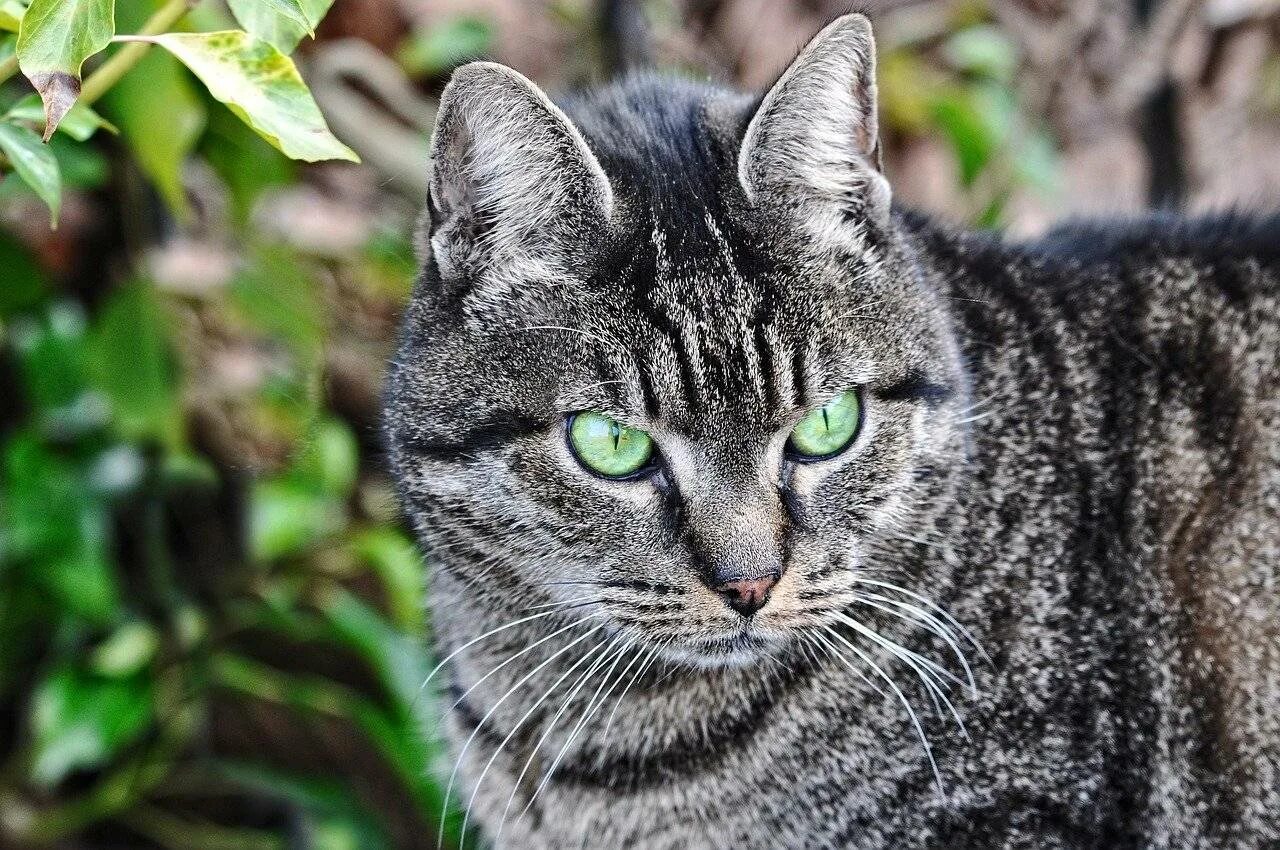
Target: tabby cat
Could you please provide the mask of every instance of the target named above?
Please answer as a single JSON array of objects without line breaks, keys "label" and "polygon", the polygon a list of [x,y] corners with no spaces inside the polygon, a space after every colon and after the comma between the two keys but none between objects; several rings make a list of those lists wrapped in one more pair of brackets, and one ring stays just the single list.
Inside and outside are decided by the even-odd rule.
[{"label": "tabby cat", "polygon": [[873,34],[865,17],[849,14],[822,30],[763,98],[663,77],[641,76],[555,102],[514,70],[485,62],[459,68],[441,99],[422,249],[424,265],[387,387],[387,442],[403,502],[431,564],[430,597],[450,762],[442,767],[450,798],[494,846],[516,848],[1278,848],[1280,840],[1280,216],[1074,224],[1027,245],[948,229],[895,207],[880,165]]}]

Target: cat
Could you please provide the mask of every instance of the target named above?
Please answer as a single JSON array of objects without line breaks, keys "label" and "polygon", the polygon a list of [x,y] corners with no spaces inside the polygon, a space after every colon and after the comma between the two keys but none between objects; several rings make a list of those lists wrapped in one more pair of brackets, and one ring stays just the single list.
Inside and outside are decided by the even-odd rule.
[{"label": "cat", "polygon": [[516,848],[1278,848],[1280,836],[1280,216],[1153,217],[1126,223],[1081,221],[1023,245],[952,229],[896,207],[880,162],[874,40],[867,18],[853,13],[825,27],[762,98],[644,73],[554,102],[515,70],[485,62],[459,68],[441,97],[421,249],[424,264],[385,391],[388,453],[404,507],[430,563],[430,603],[449,762],[441,770],[448,797],[494,846]]}]

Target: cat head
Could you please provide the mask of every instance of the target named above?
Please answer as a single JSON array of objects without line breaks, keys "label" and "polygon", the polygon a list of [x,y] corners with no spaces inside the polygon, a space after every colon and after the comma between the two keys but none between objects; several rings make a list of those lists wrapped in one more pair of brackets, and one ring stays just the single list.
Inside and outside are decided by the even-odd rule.
[{"label": "cat head", "polygon": [[890,189],[879,164],[874,41],[866,18],[851,14],[824,28],[762,99],[664,78],[637,78],[556,104],[516,71],[486,62],[460,67],[441,98],[423,239],[424,271],[409,309],[387,396],[391,454],[405,504],[433,564],[480,604],[519,612],[551,604],[693,664],[741,663],[784,645],[845,607],[872,544],[902,525],[925,496],[920,478],[948,458],[955,443],[960,372],[945,312],[890,209]]}]

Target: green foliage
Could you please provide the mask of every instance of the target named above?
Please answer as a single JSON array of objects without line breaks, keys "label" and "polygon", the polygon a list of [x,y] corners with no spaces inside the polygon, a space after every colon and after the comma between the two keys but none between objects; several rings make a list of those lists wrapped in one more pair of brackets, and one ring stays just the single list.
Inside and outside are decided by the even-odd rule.
[{"label": "green foliage", "polygon": [[52,152],[42,145],[40,137],[33,132],[16,123],[0,122],[0,153],[4,154],[15,171],[49,207],[51,225],[56,226],[61,204],[61,176],[57,161]]},{"label": "green foliage", "polygon": [[213,96],[222,102],[271,144],[291,158],[311,162],[329,159],[359,160],[354,152],[331,135],[315,102],[291,60],[272,45],[241,31],[187,34],[173,33],[152,37],[153,41],[167,49],[203,81]]},{"label": "green foliage", "polygon": [[[325,408],[322,377],[333,326],[316,265],[278,242],[254,239],[228,285],[192,304],[135,275],[114,285],[106,275],[89,309],[63,292],[20,243],[0,233],[0,385],[11,374],[18,394],[0,417],[0,704],[14,713],[17,735],[0,745],[0,844],[25,847],[77,841],[83,830],[116,829],[165,847],[285,847],[281,835],[253,826],[190,815],[207,787],[256,807],[275,805],[301,824],[313,847],[395,847],[383,802],[341,778],[319,779],[256,746],[204,756],[213,717],[231,701],[282,717],[287,728],[341,723],[354,748],[383,763],[412,809],[413,832],[434,835],[442,800],[431,773],[438,757],[417,690],[431,663],[423,648],[422,565],[412,540],[385,514],[370,518],[359,506],[369,476],[353,426]],[[245,31],[172,32],[187,5],[160,1],[120,7],[119,24],[140,36],[91,65],[83,90],[103,97],[100,106],[73,98],[48,115],[58,134],[42,144],[50,91],[0,101],[0,200],[33,191],[57,215],[67,186],[101,186],[110,174],[102,137],[115,133],[172,214],[191,221],[191,164],[204,159],[226,186],[241,224],[264,192],[295,180],[295,159],[354,158],[331,134],[287,53],[321,21],[331,0],[297,0],[231,5]],[[193,308],[268,353],[272,365],[245,400],[245,425],[280,447],[288,459],[246,481],[192,442],[193,398],[203,386],[180,322]],[[24,72],[37,58],[69,75],[103,46],[101,4],[0,2],[0,62],[23,30]],[[345,274],[378,283],[378,298],[403,299],[412,273],[406,246],[381,232]],[[279,646],[344,657],[342,670],[292,669]],[[234,491],[235,513],[209,507]],[[221,23],[204,12],[192,21]],[[355,667],[364,685],[347,681]]]},{"label": "green foliage", "polygon": [[247,32],[274,46],[283,53],[291,53],[305,36],[314,34],[314,30],[328,11],[334,0],[229,0],[229,5],[236,18]]},{"label": "green foliage", "polygon": [[416,76],[437,76],[464,62],[484,55],[489,49],[494,36],[492,27],[486,20],[469,16],[458,16],[438,26],[416,31],[402,44],[396,57],[406,71]]},{"label": "green foliage", "polygon": [[[137,3],[121,9],[124,24],[141,24],[136,35],[116,36],[115,0],[32,0],[29,7],[19,0],[0,0],[0,31],[18,34],[0,37],[0,62],[11,48],[44,107],[41,114],[30,97],[4,107],[0,119],[0,174],[13,170],[49,207],[56,225],[63,186],[58,158],[32,142],[34,128],[42,124],[45,142],[60,128],[77,141],[86,142],[100,129],[115,129],[90,108],[90,102],[106,94],[112,114],[145,171],[175,213],[186,219],[190,211],[182,179],[182,166],[206,126],[206,116],[187,76],[175,63],[147,55],[146,44],[162,45],[204,83],[211,95],[286,156],[310,162],[328,159],[359,160],[353,151],[331,135],[323,117],[288,54],[323,20],[333,0],[233,0],[232,9],[245,29],[216,32],[167,32],[189,12],[186,0],[168,0],[140,23]],[[127,42],[82,85],[81,67],[107,49],[113,41]],[[0,83],[11,72],[0,71]]]},{"label": "green foliage", "polygon": [[122,678],[104,677],[68,664],[59,667],[38,685],[32,697],[31,724],[34,740],[31,775],[35,785],[46,789],[54,787],[73,770],[99,767],[146,731],[152,719],[152,684],[145,675]]},{"label": "green foliage", "polygon": [[1024,186],[1049,194],[1057,187],[1059,165],[1055,148],[1045,129],[1029,123],[1018,99],[1016,74],[1020,58],[1009,36],[982,22],[963,27],[941,41],[936,50],[939,61],[930,61],[929,52],[914,44],[888,53],[881,60],[880,81],[885,122],[891,129],[912,135],[934,135],[946,141],[955,159],[959,186],[973,205],[968,217],[979,226],[994,227],[1002,222],[1007,202],[1016,188]]},{"label": "green foliage", "polygon": [[123,137],[144,173],[149,177],[171,210],[184,219],[189,216],[189,207],[182,179],[183,166],[207,124],[207,112],[189,77],[175,58],[154,50],[143,56],[132,73],[124,76],[104,98],[104,107],[119,126]]},{"label": "green foliage", "polygon": [[105,49],[115,34],[114,0],[33,0],[21,20],[16,48],[21,69],[38,91],[44,103],[46,119],[45,140],[49,138],[75,103],[81,92],[81,67],[89,57]]},{"label": "green foliage", "polygon": [[[0,253],[18,286],[3,289],[4,348],[18,373],[25,422],[0,436],[0,699],[18,699],[23,720],[15,743],[0,745],[0,759],[20,768],[0,775],[0,807],[19,801],[30,817],[0,825],[0,838],[24,846],[69,838],[95,823],[116,823],[165,846],[280,846],[278,836],[254,828],[190,819],[172,804],[186,787],[273,801],[305,822],[316,846],[395,847],[376,804],[352,784],[307,775],[250,749],[209,758],[199,755],[209,712],[232,699],[289,718],[287,724],[343,723],[352,742],[382,762],[417,812],[419,832],[432,835],[443,800],[431,772],[439,753],[423,730],[430,729],[419,687],[432,665],[422,646],[422,565],[414,544],[401,529],[365,519],[352,505],[366,476],[355,432],[305,390],[314,384],[331,328],[307,262],[284,248],[265,246],[234,283],[208,303],[237,332],[282,341],[289,365],[257,402],[289,423],[291,458],[279,471],[243,484],[245,566],[199,594],[183,561],[194,556],[168,523],[184,503],[233,484],[187,443],[183,374],[176,368],[173,312],[182,306],[143,280],[116,285],[91,313],[57,297],[22,247],[0,238]],[[281,666],[280,645],[344,654],[343,672],[359,666],[367,683],[355,688],[346,677]],[[382,602],[377,608],[351,590],[354,583]]]}]

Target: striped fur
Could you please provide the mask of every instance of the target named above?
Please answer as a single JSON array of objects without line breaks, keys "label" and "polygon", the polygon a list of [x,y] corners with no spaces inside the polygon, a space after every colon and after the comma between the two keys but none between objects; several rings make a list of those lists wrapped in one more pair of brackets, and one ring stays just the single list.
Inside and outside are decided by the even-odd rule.
[{"label": "striped fur", "polygon": [[[681,80],[639,77],[547,107],[534,90],[509,117],[441,116],[497,137],[437,145],[437,180],[422,273],[387,389],[388,441],[405,508],[430,559],[433,633],[443,664],[437,680],[452,762],[442,767],[452,795],[492,841],[506,848],[1277,847],[1280,839],[1280,217],[1072,224],[1031,245],[953,231],[888,207],[866,123],[875,87],[811,106],[825,128],[840,108],[857,129],[855,150],[829,154],[859,174],[811,181],[779,151],[742,169],[757,100]],[[566,414],[598,409],[652,433],[663,458],[658,475],[629,483],[600,480],[576,465],[565,444]],[[867,418],[854,446],[826,463],[794,463],[783,452],[787,432],[806,411],[849,388],[861,387]],[[702,567],[715,559],[786,568],[768,606],[745,621],[703,585]],[[501,167],[474,155],[529,136],[550,140],[523,165],[557,207],[527,222],[509,218],[529,202],[500,202]],[[872,52],[865,20],[840,20],[797,62],[855,63],[853,79],[866,79]],[[511,100],[524,78],[462,69],[458,104],[486,102],[483,73]],[[441,267],[454,229],[475,262]],[[798,135],[807,114],[799,102],[782,109]]]}]

